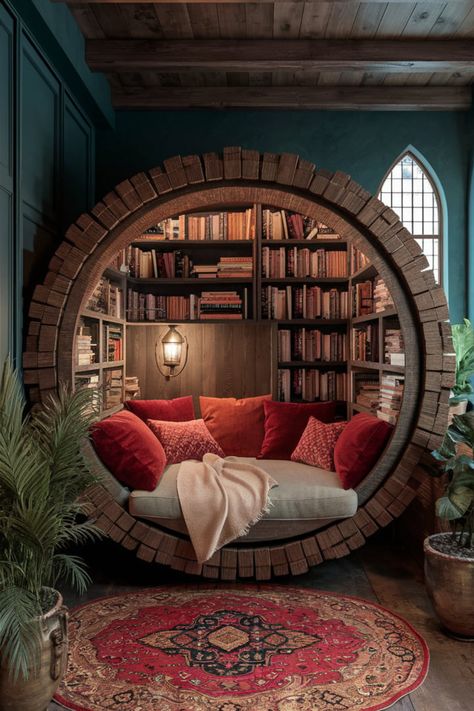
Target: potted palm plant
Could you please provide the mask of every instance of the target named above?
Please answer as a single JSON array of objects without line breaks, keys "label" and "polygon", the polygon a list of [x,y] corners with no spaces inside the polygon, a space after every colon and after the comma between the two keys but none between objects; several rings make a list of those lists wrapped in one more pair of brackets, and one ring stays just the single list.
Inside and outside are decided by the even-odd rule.
[{"label": "potted palm plant", "polygon": [[440,448],[432,453],[437,465],[429,472],[435,477],[445,477],[446,484],[444,494],[436,501],[436,512],[438,517],[450,527],[450,531],[433,534],[424,541],[425,561],[425,576],[428,592],[434,608],[441,622],[452,634],[463,639],[474,639],[474,461],[473,457],[474,437],[474,411],[472,410],[461,415],[455,416],[447,431]]},{"label": "potted palm plant", "polygon": [[57,394],[30,414],[26,414],[23,390],[18,374],[7,360],[4,366],[0,386],[0,710],[9,711],[44,711],[55,692],[65,667],[67,652],[67,613],[60,594],[55,588],[59,580],[66,580],[81,593],[90,580],[82,560],[69,552],[70,546],[84,543],[99,534],[95,526],[84,518],[85,506],[78,498],[94,481],[81,456],[80,445],[95,417],[93,394],[89,389],[73,392],[65,386],[59,387]]},{"label": "potted palm plant", "polygon": [[456,356],[456,366],[455,383],[451,392],[449,425],[454,415],[462,414],[466,411],[469,398],[473,391],[473,388],[470,380],[474,373],[474,330],[471,323],[468,319],[464,319],[464,323],[452,325],[452,334],[453,344]]}]

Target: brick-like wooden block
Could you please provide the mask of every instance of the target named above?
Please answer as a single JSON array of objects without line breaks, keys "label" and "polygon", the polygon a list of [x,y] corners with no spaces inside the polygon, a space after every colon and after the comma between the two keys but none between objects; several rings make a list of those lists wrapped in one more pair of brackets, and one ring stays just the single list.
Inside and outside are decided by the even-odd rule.
[{"label": "brick-like wooden block", "polygon": [[254,559],[253,550],[245,549],[239,549],[238,554],[238,573],[240,577],[253,577],[254,573]]},{"label": "brick-like wooden block", "polygon": [[316,539],[314,536],[312,536],[302,540],[302,546],[305,557],[309,566],[317,565],[321,563],[323,559],[321,552]]},{"label": "brick-like wooden block", "polygon": [[260,155],[258,151],[246,149],[242,149],[242,178],[249,180],[258,180],[259,176],[260,162]]},{"label": "brick-like wooden block", "polygon": [[328,186],[330,181],[334,174],[324,169],[319,169],[319,168],[315,171],[314,176],[309,188],[310,192],[318,195],[322,195]]},{"label": "brick-like wooden block", "polygon": [[142,206],[143,202],[133,186],[132,182],[128,180],[124,180],[114,188],[124,203],[131,212],[137,209]]},{"label": "brick-like wooden block", "polygon": [[156,550],[142,543],[138,547],[136,552],[137,558],[150,563],[155,559]]},{"label": "brick-like wooden block", "polygon": [[206,180],[209,181],[213,181],[222,180],[224,176],[223,171],[223,162],[218,153],[205,153],[203,156]]},{"label": "brick-like wooden block", "polygon": [[273,182],[276,180],[278,168],[279,161],[279,157],[277,154],[269,153],[264,153],[261,165],[261,180],[267,182]]},{"label": "brick-like wooden block", "polygon": [[163,162],[164,167],[168,176],[169,182],[173,190],[185,187],[188,183],[186,173],[182,161],[181,156],[174,156],[173,158],[167,159]]},{"label": "brick-like wooden block", "polygon": [[157,166],[149,171],[152,182],[156,189],[159,195],[169,193],[172,189],[168,175],[163,171],[161,167]]},{"label": "brick-like wooden block", "polygon": [[[136,522],[134,518],[124,511],[118,519],[116,520],[116,524],[125,531],[129,532]],[[141,540],[140,536],[136,535],[135,531],[131,532],[132,537]]]},{"label": "brick-like wooden block", "polygon": [[145,172],[140,172],[133,176],[130,180],[134,188],[143,204],[148,202],[153,199],[157,197],[157,193],[148,177]]},{"label": "brick-like wooden block", "polygon": [[277,576],[288,575],[289,571],[289,566],[285,548],[284,546],[280,546],[276,547],[272,547],[270,550],[270,555],[272,566],[273,574]]},{"label": "brick-like wooden block", "polygon": [[241,151],[241,147],[224,147],[223,152],[224,178],[228,180],[235,180],[240,178],[242,173]]},{"label": "brick-like wooden block", "polygon": [[189,184],[196,184],[204,182],[205,180],[202,163],[200,157],[197,155],[189,155],[182,158],[183,165],[186,175],[187,180]]},{"label": "brick-like wooden block", "polygon": [[307,189],[311,183],[314,176],[315,165],[308,161],[300,158],[296,167],[295,173],[293,179],[293,186],[297,188],[303,189]]},{"label": "brick-like wooden block", "polygon": [[292,185],[298,161],[298,156],[293,154],[283,153],[285,154],[281,154],[278,166],[276,181],[281,184]]},{"label": "brick-like wooden block", "polygon": [[256,548],[254,552],[255,568],[255,576],[257,580],[266,580],[271,578],[271,559],[270,552],[269,548]]}]

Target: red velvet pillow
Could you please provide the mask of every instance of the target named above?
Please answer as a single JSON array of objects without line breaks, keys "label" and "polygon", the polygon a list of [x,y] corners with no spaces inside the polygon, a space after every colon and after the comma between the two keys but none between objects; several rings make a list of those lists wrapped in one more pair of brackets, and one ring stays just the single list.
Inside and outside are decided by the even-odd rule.
[{"label": "red velvet pillow", "polygon": [[147,424],[159,440],[164,450],[168,464],[179,463],[186,460],[195,459],[201,461],[205,453],[213,453],[225,457],[224,453],[207,429],[203,419],[198,419],[185,422],[175,422],[148,420]]},{"label": "red velvet pillow", "polygon": [[186,396],[168,400],[129,400],[125,401],[124,406],[145,422],[149,419],[168,421],[187,421],[195,419],[193,400],[192,396]]},{"label": "red velvet pillow", "polygon": [[334,457],[335,467],[344,489],[355,488],[374,466],[386,445],[394,427],[385,421],[367,413],[360,413],[351,419],[337,441],[334,451]]},{"label": "red velvet pillow", "polygon": [[166,463],[166,456],[162,446],[147,426],[137,416],[130,412],[123,410],[95,424],[92,429],[91,436],[94,447],[99,457],[104,464],[118,480],[129,487],[149,491],[154,490],[164,470]]},{"label": "red velvet pillow", "polygon": [[265,433],[259,458],[266,459],[290,460],[291,455],[299,441],[307,424],[309,417],[312,416],[323,422],[330,422],[334,420],[336,413],[336,402],[300,403],[286,403],[270,401],[264,401],[265,420],[264,427]]},{"label": "red velvet pillow", "polygon": [[323,423],[313,417],[310,417],[306,427],[296,447],[291,456],[291,460],[317,467],[329,471],[334,471],[334,450],[337,440],[347,424],[346,422]]},{"label": "red velvet pillow", "polygon": [[271,400],[273,396],[269,395],[241,399],[229,398],[200,397],[200,407],[202,416],[209,431],[228,456],[257,457],[260,451],[264,435],[264,401]]}]

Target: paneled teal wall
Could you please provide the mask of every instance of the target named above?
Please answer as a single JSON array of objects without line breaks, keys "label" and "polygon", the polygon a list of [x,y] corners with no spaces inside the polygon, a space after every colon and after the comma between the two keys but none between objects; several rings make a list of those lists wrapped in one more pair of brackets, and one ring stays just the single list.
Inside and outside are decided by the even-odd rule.
[{"label": "paneled teal wall", "polygon": [[[90,94],[88,103],[82,99],[88,87],[80,84],[78,72],[59,64],[62,55],[36,9],[36,2],[24,0],[12,4],[4,3],[0,8],[0,359],[9,351],[17,358],[22,350],[24,305],[28,304],[34,285],[42,280],[54,248],[60,241],[68,225],[83,211],[88,209],[94,201],[95,151],[95,130],[91,113],[97,118],[99,102]],[[52,12],[48,7],[49,22],[53,23],[55,12],[60,14],[65,27],[70,27],[64,20],[65,7]],[[75,86],[70,86],[63,76],[76,76]],[[78,41],[82,42],[82,36],[76,27]],[[80,89],[81,103],[75,94]],[[48,40],[44,47],[39,40]],[[74,21],[69,14],[70,22],[74,28]],[[85,102],[89,111],[84,110]]]},{"label": "paneled teal wall", "polygon": [[294,152],[324,168],[345,171],[372,193],[376,193],[381,180],[393,161],[411,144],[429,161],[445,192],[447,208],[446,233],[447,285],[452,318],[458,321],[466,312],[466,256],[467,185],[470,142],[468,132],[469,114],[465,112],[362,112],[264,111],[218,111],[196,110],[159,112],[117,111],[115,131],[99,131],[97,139],[97,183],[99,196],[129,175],[157,164],[169,156],[218,150],[227,145],[235,145],[273,152]]}]

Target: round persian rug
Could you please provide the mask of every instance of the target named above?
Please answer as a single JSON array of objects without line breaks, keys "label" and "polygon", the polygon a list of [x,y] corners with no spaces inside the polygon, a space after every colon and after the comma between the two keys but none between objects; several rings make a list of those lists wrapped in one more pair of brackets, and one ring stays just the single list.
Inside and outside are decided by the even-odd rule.
[{"label": "round persian rug", "polygon": [[357,598],[300,588],[232,586],[211,588],[170,588],[152,589],[96,600],[71,612],[69,626],[69,668],[55,699],[68,709],[83,711],[297,711],[374,711],[386,708],[421,684],[427,672],[429,656],[426,643],[406,621],[378,605]]}]

